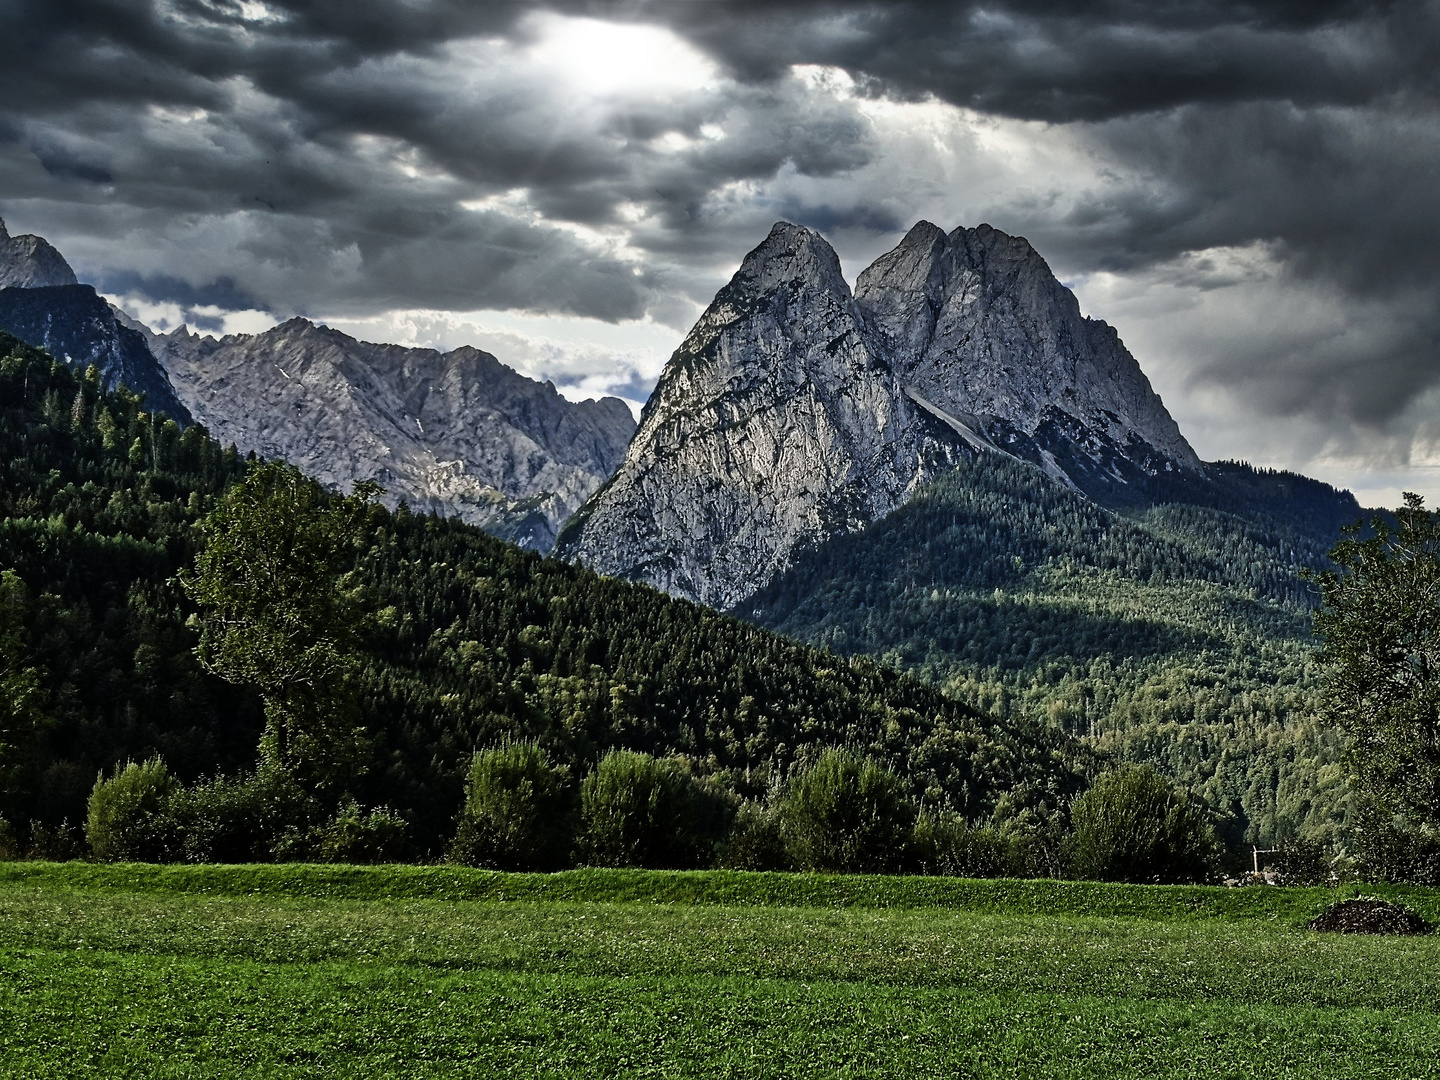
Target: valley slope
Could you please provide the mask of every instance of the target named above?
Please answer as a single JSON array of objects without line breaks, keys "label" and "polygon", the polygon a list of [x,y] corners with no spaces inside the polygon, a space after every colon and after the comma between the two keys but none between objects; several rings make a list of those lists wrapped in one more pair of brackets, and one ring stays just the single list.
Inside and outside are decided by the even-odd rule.
[{"label": "valley slope", "polygon": [[1027,242],[985,226],[950,233],[922,221],[860,276],[852,297],[829,245],[812,230],[778,223],[702,316],[661,377],[619,472],[565,528],[557,551],[602,571],[700,599],[841,655],[873,655],[922,674],[1002,720],[1053,724],[1120,760],[1152,762],[1205,795],[1234,843],[1329,830],[1344,818],[1346,798],[1336,736],[1320,722],[1304,567],[1321,567],[1341,528],[1363,513],[1351,495],[1305,477],[1199,460],[1111,326],[1081,316],[1078,304]]}]

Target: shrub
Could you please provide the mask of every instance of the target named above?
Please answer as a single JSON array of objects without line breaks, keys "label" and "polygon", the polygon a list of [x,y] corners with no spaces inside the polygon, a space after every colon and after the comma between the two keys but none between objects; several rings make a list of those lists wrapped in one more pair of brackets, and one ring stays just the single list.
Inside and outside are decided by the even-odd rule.
[{"label": "shrub", "polygon": [[1281,840],[1271,862],[1284,885],[1309,886],[1328,884],[1331,877],[1330,857],[1326,845],[1316,838],[1293,836]]},{"label": "shrub", "polygon": [[171,796],[176,786],[163,761],[156,756],[140,764],[128,762],[107,779],[103,772],[98,776],[89,799],[85,834],[93,856],[100,861],[165,861],[173,857],[179,838],[176,822],[169,812]]},{"label": "shrub", "polygon": [[1440,885],[1440,831],[1404,819],[1367,800],[1357,811],[1353,835],[1354,849],[1360,873],[1366,880],[1423,885]]},{"label": "shrub", "polygon": [[610,751],[581,784],[582,848],[590,864],[602,866],[640,866],[660,869],[697,867],[712,861],[716,840],[726,832],[731,814],[729,801],[718,791],[695,780],[683,759],[657,759],[647,754],[629,751]]},{"label": "shrub", "polygon": [[0,861],[13,861],[21,858],[21,849],[15,833],[9,822],[0,817]]},{"label": "shrub", "polygon": [[386,806],[364,812],[356,801],[351,799],[341,807],[330,821],[312,831],[309,839],[307,856],[319,862],[372,864],[399,861],[405,853],[407,824],[403,817]]},{"label": "shrub", "polygon": [[899,778],[876,762],[853,753],[831,749],[824,752],[814,767],[793,781],[780,804],[782,830],[790,856],[803,869],[854,873],[893,871],[901,865],[916,813]]},{"label": "shrub", "polygon": [[1218,845],[1200,807],[1148,766],[1132,766],[1102,774],[1086,792],[1074,800],[1071,807],[1073,832],[1068,849],[1072,871],[1081,878],[1142,883],[1176,883],[1202,881],[1212,876],[1218,863]]},{"label": "shrub", "polygon": [[88,849],[83,831],[65,819],[58,825],[50,826],[38,821],[31,821],[25,858],[33,860],[60,862],[82,859],[86,856]]},{"label": "shrub", "polygon": [[724,869],[763,871],[792,869],[792,864],[785,847],[779,815],[776,811],[759,803],[748,801],[740,806],[729,835],[720,845],[717,856],[717,866]]},{"label": "shrub", "polygon": [[1023,877],[1021,854],[1015,841],[990,828],[972,828],[959,818],[937,818],[923,812],[916,820],[910,843],[910,864],[921,874],[972,878]]},{"label": "shrub", "polygon": [[285,770],[263,765],[257,772],[230,777],[219,776],[173,792],[170,809],[181,830],[181,856],[188,862],[265,862],[283,856],[298,837],[305,837],[325,819],[319,804]]},{"label": "shrub", "polygon": [[575,842],[572,797],[567,785],[567,770],[552,765],[543,749],[529,743],[515,743],[474,754],[466,785],[466,796],[456,837],[448,852],[449,861],[503,870],[555,870],[569,864]]}]

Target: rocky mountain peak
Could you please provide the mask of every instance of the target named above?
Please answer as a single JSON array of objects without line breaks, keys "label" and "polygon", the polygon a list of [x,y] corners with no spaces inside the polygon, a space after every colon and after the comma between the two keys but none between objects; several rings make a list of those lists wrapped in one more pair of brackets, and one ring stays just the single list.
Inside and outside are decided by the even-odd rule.
[{"label": "rocky mountain peak", "polygon": [[848,297],[851,292],[843,277],[838,256],[829,243],[813,229],[782,221],[774,225],[764,241],[745,257],[737,276],[748,279],[752,288],[759,292],[768,292],[783,286],[801,283],[813,288],[832,289]]},{"label": "rocky mountain peak", "polygon": [[24,234],[12,237],[0,218],[0,288],[33,288],[77,285],[77,279],[72,269],[60,253],[44,239],[36,235]]},{"label": "rocky mountain peak", "polygon": [[[854,299],[883,337],[887,357],[906,386],[947,413],[974,417],[991,441],[1046,444],[1060,438],[1073,439],[1079,428],[1113,444],[1113,453],[1143,471],[1166,465],[1198,473],[1200,463],[1137,364],[1108,324],[1082,316],[1076,296],[1056,279],[1045,260],[1024,238],[1011,236],[984,224],[944,234],[925,221],[859,276]],[[1107,461],[1095,475],[1122,475],[1125,469]],[[1084,490],[1083,478],[1071,477]]]},{"label": "rocky mountain peak", "polygon": [[853,296],[832,247],[814,230],[781,221],[745,259],[668,362],[617,474],[565,527],[556,553],[718,607],[730,607],[772,580],[804,546],[865,525],[899,506],[918,485],[962,456],[993,453],[1032,462],[1055,479],[1111,505],[1142,503],[1151,479],[1199,469],[1198,460],[1112,328],[1081,315],[1078,303],[1028,242],[985,225],[946,232],[924,220],[859,276]]},{"label": "rocky mountain peak", "polygon": [[959,440],[914,408],[884,362],[878,340],[854,302],[833,248],[814,230],[781,222],[744,261],[667,364],[618,473],[570,524],[557,542],[557,555],[579,557],[602,572],[649,581],[666,590],[722,608],[732,606],[787,565],[798,546],[863,525],[894,507],[927,469],[948,463]]},{"label": "rocky mountain peak", "polygon": [[331,486],[346,487],[361,479],[376,479],[387,489],[389,502],[405,501],[418,510],[456,516],[532,548],[549,550],[559,527],[616,468],[636,424],[627,404],[617,399],[571,403],[551,385],[530,380],[479,349],[463,347],[449,352],[359,341],[338,330],[297,316],[260,334],[198,336],[182,330],[150,338],[183,400],[217,438],[268,457],[284,457]]}]

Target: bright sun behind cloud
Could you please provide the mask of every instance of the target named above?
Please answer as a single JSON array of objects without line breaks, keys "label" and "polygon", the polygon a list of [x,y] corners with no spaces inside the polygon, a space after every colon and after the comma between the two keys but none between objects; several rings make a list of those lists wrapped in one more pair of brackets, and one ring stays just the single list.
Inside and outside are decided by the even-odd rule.
[{"label": "bright sun behind cloud", "polygon": [[714,63],[671,31],[653,26],[611,23],[590,19],[545,14],[534,17],[539,40],[529,49],[530,59],[537,67],[548,69],[577,91],[597,96],[632,96],[699,89],[714,82],[718,74]]}]

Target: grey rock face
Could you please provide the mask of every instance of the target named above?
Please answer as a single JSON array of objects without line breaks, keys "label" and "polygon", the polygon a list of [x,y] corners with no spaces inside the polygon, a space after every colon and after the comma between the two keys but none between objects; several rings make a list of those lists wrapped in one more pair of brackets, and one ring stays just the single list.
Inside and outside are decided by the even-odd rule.
[{"label": "grey rock face", "polygon": [[72,269],[58,251],[41,237],[29,234],[11,237],[0,219],[0,288],[29,288],[77,285],[77,279]]},{"label": "grey rock face", "polygon": [[1017,435],[1046,444],[1045,427],[1081,428],[1116,447],[1120,455],[1142,470],[1166,463],[1198,473],[1201,464],[1137,364],[1108,324],[1082,317],[1075,296],[1055,279],[1044,259],[1024,240],[983,225],[946,234],[929,222],[919,222],[897,246],[858,276],[855,299],[885,337],[885,353],[904,383],[948,413],[973,416],[991,437]]},{"label": "grey rock face", "polygon": [[618,473],[567,525],[555,550],[608,574],[649,582],[672,593],[726,609],[764,585],[804,546],[862,526],[896,508],[919,483],[963,454],[1000,453],[1030,461],[1058,480],[1110,504],[1143,501],[1151,478],[1202,474],[1198,459],[1111,327],[1082,317],[1077,303],[1028,243],[984,226],[948,234],[923,221],[897,247],[860,275],[853,298],[830,246],[811,230],[781,222],[721,291],[666,367]]},{"label": "grey rock face", "polygon": [[833,249],[814,231],[781,222],[747,258],[666,365],[620,471],[566,528],[556,554],[581,559],[603,573],[647,581],[673,593],[725,609],[785,568],[796,546],[867,523],[896,506],[923,476],[952,462],[963,445],[953,432],[931,419],[907,397],[883,357],[882,344],[854,303]]},{"label": "grey rock face", "polygon": [[366,343],[300,318],[261,334],[203,338],[181,328],[167,335],[151,335],[151,344],[191,412],[221,441],[267,457],[283,457],[330,486],[347,488],[360,479],[374,479],[386,487],[391,505],[403,499],[416,510],[453,515],[537,550],[550,550],[558,528],[617,467],[636,425],[627,405],[615,398],[571,404],[552,387],[520,376],[489,354],[469,347],[449,352]]}]

